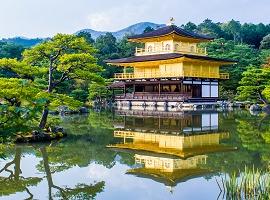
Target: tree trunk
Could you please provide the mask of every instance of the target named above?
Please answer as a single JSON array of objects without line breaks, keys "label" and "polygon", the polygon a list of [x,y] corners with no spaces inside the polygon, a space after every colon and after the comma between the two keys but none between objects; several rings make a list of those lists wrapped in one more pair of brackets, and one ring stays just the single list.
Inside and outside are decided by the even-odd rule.
[{"label": "tree trunk", "polygon": [[17,182],[18,181],[19,181],[20,176],[21,172],[21,159],[22,151],[21,147],[17,147],[14,149],[16,149],[14,161],[15,161],[14,172],[15,170],[14,177]]},{"label": "tree trunk", "polygon": [[[47,123],[48,113],[49,115],[49,110],[48,105],[49,107],[49,100],[44,106],[44,107],[41,120],[40,121],[39,128],[44,129]],[[50,93],[51,93],[53,89],[52,84],[53,81],[52,80],[53,64],[53,58],[51,58],[50,61],[49,71],[48,86],[47,92]]]},{"label": "tree trunk", "polygon": [[52,196],[53,181],[51,172],[49,164],[49,160],[48,155],[46,149],[46,147],[41,147],[40,149],[41,155],[42,153],[44,167],[45,171],[48,184],[49,199],[51,200],[53,199]]},{"label": "tree trunk", "polygon": [[49,70],[48,85],[48,93],[51,93],[52,91],[52,81],[53,83],[52,78],[53,66],[53,62],[52,58],[51,58]]},{"label": "tree trunk", "polygon": [[40,129],[44,129],[47,123],[47,120],[49,112],[48,106],[47,103],[44,107],[44,108],[40,122],[39,127]]}]

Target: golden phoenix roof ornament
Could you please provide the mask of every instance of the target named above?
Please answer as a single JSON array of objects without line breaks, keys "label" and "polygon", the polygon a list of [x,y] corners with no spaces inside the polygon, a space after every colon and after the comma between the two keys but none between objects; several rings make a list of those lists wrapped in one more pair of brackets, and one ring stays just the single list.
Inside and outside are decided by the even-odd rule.
[{"label": "golden phoenix roof ornament", "polygon": [[173,18],[172,16],[169,20],[168,24],[166,25],[170,26],[176,24],[174,23],[175,21],[174,16]]}]

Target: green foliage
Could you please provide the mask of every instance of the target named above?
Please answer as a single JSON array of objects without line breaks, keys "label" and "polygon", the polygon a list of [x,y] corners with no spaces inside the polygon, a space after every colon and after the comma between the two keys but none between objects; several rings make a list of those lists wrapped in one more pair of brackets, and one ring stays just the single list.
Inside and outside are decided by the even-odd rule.
[{"label": "green foliage", "polygon": [[[213,23],[212,20],[208,19],[207,19],[202,22],[204,23],[199,24],[197,28],[198,32],[208,35],[210,35],[214,37],[221,37],[225,34],[222,31],[220,26],[218,25],[220,24]],[[195,28],[194,25],[190,24],[189,24],[186,26],[190,29],[191,28]],[[195,31],[195,29],[192,30]]]},{"label": "green foliage", "polygon": [[268,91],[269,93],[270,79],[270,69],[266,68],[262,69],[263,68],[256,68],[252,67],[245,72],[243,73],[243,77],[240,82],[240,86],[238,88],[238,99],[241,100],[248,100],[253,101],[264,100],[262,99],[262,95],[266,93],[267,96],[269,96]]},{"label": "green foliage", "polygon": [[51,109],[55,109],[59,107],[60,106],[66,105],[67,106],[71,109],[75,109],[74,110],[83,105],[83,103],[79,101],[74,99],[73,97],[63,94],[53,94],[48,97],[50,98],[48,98],[51,103],[50,102],[50,107]]},{"label": "green foliage", "polygon": [[108,89],[108,86],[114,81],[110,79],[109,79],[103,84],[96,84],[98,83],[89,84],[88,90],[89,92],[88,99],[90,100],[94,100],[98,98],[99,99],[103,99],[111,97],[112,93],[111,90]]},{"label": "green foliage", "polygon": [[66,76],[68,78],[65,78],[71,80],[78,79],[87,80],[95,82],[102,83],[104,80],[97,73],[102,71],[102,68],[96,64],[96,60],[92,55],[85,53],[77,53],[75,54],[66,54],[61,56],[59,60],[58,71],[62,73],[62,75]]},{"label": "green foliage", "polygon": [[103,66],[104,70],[105,69],[103,73],[102,72],[102,76],[106,78],[110,78],[114,76],[114,73],[120,72],[120,69],[114,66],[107,65],[104,61],[104,60],[109,59],[113,59],[120,58],[120,56],[118,53],[117,41],[115,37],[110,33],[106,33],[105,35],[102,35],[97,38],[95,43],[94,45],[97,50],[98,48],[98,51],[97,56],[99,65]]},{"label": "green foliage", "polygon": [[88,92],[86,90],[80,89],[77,89],[73,90],[70,94],[70,96],[77,100],[81,102],[86,102],[88,97]]},{"label": "green foliage", "polygon": [[[41,108],[48,109],[56,109],[58,106],[65,105],[72,109],[76,109],[83,104],[80,100],[86,100],[87,96],[85,93],[83,99],[78,98],[78,100],[74,99],[70,94],[64,92],[60,93],[57,91],[62,91],[57,87],[66,82],[76,82],[80,80],[101,84],[105,81],[99,74],[103,69],[95,63],[97,63],[97,59],[93,56],[96,51],[84,38],[71,35],[58,34],[53,38],[30,49],[26,50],[23,54],[23,60],[19,61],[15,59],[0,59],[0,69],[9,71],[12,78],[0,78],[0,87],[3,88],[0,92],[0,110],[1,114],[0,129],[10,130],[7,127],[27,125],[31,124],[36,125],[33,121],[40,115]],[[42,119],[45,125],[48,117],[43,115]],[[74,91],[73,95],[77,93]]]},{"label": "green foliage", "polygon": [[269,100],[270,98],[270,84],[268,85],[266,85],[265,89],[264,89],[262,94],[266,97],[265,98]]},{"label": "green foliage", "polygon": [[239,21],[232,20],[227,23],[222,24],[222,29],[225,33],[226,35],[227,33],[227,37],[232,38],[234,42],[241,41],[241,25]]},{"label": "green foliage", "polygon": [[134,56],[135,50],[137,46],[139,48],[142,47],[142,44],[130,42],[129,43],[127,37],[125,37],[117,43],[119,51],[119,57],[127,57]]},{"label": "green foliage", "polygon": [[235,99],[235,95],[233,91],[231,90],[225,90],[223,86],[221,85],[219,88],[219,97],[223,99],[228,99],[229,101],[233,101]]},{"label": "green foliage", "polygon": [[202,44],[203,47],[206,47],[208,52],[209,56],[214,57],[234,60],[238,63],[236,65],[228,66],[226,66],[221,69],[223,72],[227,72],[230,73],[230,78],[229,80],[222,83],[222,85],[226,91],[232,91],[235,93],[238,86],[241,79],[242,73],[247,70],[248,66],[252,65],[255,66],[260,66],[262,63],[262,59],[261,59],[259,50],[255,49],[248,45],[244,44],[237,44],[232,41],[227,41],[224,39],[217,39],[213,41],[208,43]]},{"label": "green foliage", "polygon": [[114,73],[120,73],[122,69],[118,67],[107,65],[104,61],[104,60],[109,59],[114,59],[133,56],[135,51],[136,46],[137,47],[142,47],[142,44],[138,44],[130,42],[128,42],[127,36],[126,36],[119,41],[118,42],[112,34],[108,33],[106,34],[101,36],[97,38],[95,45],[95,46],[98,50],[97,56],[98,60],[98,63],[106,70],[102,72],[102,76],[105,78],[112,78],[114,75]]},{"label": "green foliage", "polygon": [[22,53],[24,49],[22,46],[10,43],[0,41],[0,59],[3,58],[15,58],[20,59],[22,55]]},{"label": "green foliage", "polygon": [[237,134],[238,134],[242,144],[244,148],[245,148],[250,151],[257,152],[257,158],[259,158],[264,162],[266,166],[269,166],[270,160],[270,154],[269,150],[270,146],[270,139],[269,141],[270,135],[269,116],[253,116],[249,115],[244,118],[239,118],[237,121]]},{"label": "green foliage", "polygon": [[21,192],[25,191],[26,188],[32,186],[36,186],[42,179],[37,177],[31,178],[32,177],[22,179],[20,180],[7,180],[7,178],[0,177],[1,186],[0,191],[0,196],[7,196],[13,194],[17,192]]},{"label": "green foliage", "polygon": [[85,40],[90,44],[93,44],[95,42],[91,35],[91,33],[84,31],[82,31],[77,34],[78,37],[82,37],[86,39]]},{"label": "green foliage", "polygon": [[105,56],[109,57],[113,56],[111,55],[118,52],[118,51],[116,43],[116,38],[111,34],[113,33],[107,33],[104,35],[102,35],[97,38],[95,43],[95,47],[100,51],[98,53]]},{"label": "green foliage", "polygon": [[263,38],[264,37],[270,33],[270,24],[266,25],[262,24],[263,23],[255,24],[250,23],[246,23],[241,26],[241,41],[248,44],[253,45],[257,48],[259,48],[261,42]]},{"label": "green foliage", "polygon": [[270,49],[270,34],[266,35],[268,36],[265,36],[261,42],[260,49]]},{"label": "green foliage", "polygon": [[91,100],[95,100],[97,98],[101,99],[102,98],[106,98],[108,93],[108,89],[107,89],[106,85],[94,84],[90,84],[89,87],[89,94],[88,99]]},{"label": "green foliage", "polygon": [[264,49],[260,51],[260,58],[263,62],[263,67],[269,68],[270,66],[270,49],[264,50],[266,49]]},{"label": "green foliage", "polygon": [[79,184],[74,187],[76,188],[64,188],[59,191],[55,196],[71,200],[79,200],[77,199],[86,200],[94,200],[97,194],[103,191],[105,184],[105,182],[103,181],[91,185],[83,184]]},{"label": "green foliage", "polygon": [[191,22],[189,22],[186,24],[181,25],[182,28],[188,31],[195,32],[196,32],[197,26],[197,25]]},{"label": "green foliage", "polygon": [[42,42],[47,39],[35,38],[30,39],[26,38],[20,37],[16,37],[14,38],[2,39],[3,42],[5,42],[21,46],[25,48],[29,48],[34,46]]},{"label": "green foliage", "polygon": [[0,78],[0,87],[2,88],[0,91],[0,133],[8,135],[11,135],[18,131],[29,130],[27,129],[36,125],[36,120],[41,110],[44,103],[43,99],[38,96],[42,93],[39,89],[35,87],[32,81],[23,79],[11,78],[10,79],[6,78]]},{"label": "green foliage", "polygon": [[[12,76],[13,77],[25,79],[29,79],[33,80],[35,77],[42,76],[47,72],[46,68],[38,67],[29,65],[25,62],[21,61],[19,61],[16,59],[12,59],[2,58],[4,59],[0,59],[0,69],[2,69],[4,71],[9,71]],[[3,76],[5,77],[4,74]]]},{"label": "green foliage", "polygon": [[98,74],[102,71],[101,67],[97,65],[97,61],[94,56],[96,50],[88,43],[84,37],[80,37],[73,35],[58,34],[50,40],[44,42],[30,49],[26,50],[23,54],[24,62],[31,66],[38,66],[44,68],[46,68],[48,72],[48,76],[45,76],[45,80],[47,81],[47,93],[48,93],[46,105],[45,105],[43,114],[42,119],[40,123],[40,127],[44,127],[46,123],[47,119],[48,107],[56,107],[60,105],[66,105],[72,108],[76,108],[82,104],[78,101],[74,100],[72,97],[67,94],[60,94],[56,91],[59,91],[59,85],[68,82],[78,80],[83,80],[91,82],[99,83],[103,83],[103,78]]},{"label": "green foliage", "polygon": [[270,185],[270,175],[268,171],[263,171],[256,169],[251,169],[245,168],[244,172],[240,174],[239,179],[236,174],[237,173],[233,173],[230,177],[225,176],[224,180],[223,177],[221,183],[218,183],[221,190],[222,193],[223,191],[223,196],[226,196],[226,199],[233,199],[237,200],[246,199],[259,199],[257,200],[269,199]]},{"label": "green foliage", "polygon": [[201,33],[208,34],[214,36],[218,39],[219,38],[223,38],[227,40],[232,40],[236,43],[243,43],[259,48],[260,44],[260,43],[265,36],[270,33],[270,24],[266,25],[262,24],[263,23],[256,24],[248,23],[240,24],[238,21],[232,20],[228,22],[224,23],[219,23],[221,22],[216,23],[209,19],[206,19],[201,23],[197,26],[191,22],[189,22],[186,24],[181,26],[186,30]]}]

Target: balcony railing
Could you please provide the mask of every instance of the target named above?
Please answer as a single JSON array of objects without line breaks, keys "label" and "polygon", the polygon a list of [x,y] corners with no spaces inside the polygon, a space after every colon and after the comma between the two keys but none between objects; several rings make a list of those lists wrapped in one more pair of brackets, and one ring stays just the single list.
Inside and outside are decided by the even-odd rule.
[{"label": "balcony railing", "polygon": [[225,79],[229,79],[229,73],[219,73],[203,72],[199,72],[193,71],[195,72],[191,72],[175,73],[177,72],[171,73],[165,73],[167,72],[161,73],[160,72],[154,73],[116,73],[115,75],[115,79],[119,80],[130,79],[135,79],[154,78],[182,78],[186,77],[199,78],[206,78]]},{"label": "balcony railing", "polygon": [[207,53],[206,48],[197,48],[199,47],[194,48],[193,46],[184,46],[180,47],[171,49],[160,48],[156,48],[149,50],[142,48],[136,48],[136,51],[135,56],[139,56],[152,55],[158,54],[175,53],[191,54],[196,55],[207,55]]}]

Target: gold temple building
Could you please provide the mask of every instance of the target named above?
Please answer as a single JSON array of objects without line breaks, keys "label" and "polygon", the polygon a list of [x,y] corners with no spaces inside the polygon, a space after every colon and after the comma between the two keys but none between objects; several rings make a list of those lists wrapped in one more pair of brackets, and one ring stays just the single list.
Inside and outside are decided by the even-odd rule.
[{"label": "gold temple building", "polygon": [[176,26],[171,21],[168,25],[153,31],[134,36],[128,37],[128,42],[134,42],[143,44],[144,48],[136,48],[135,56],[131,57],[111,60],[106,60],[107,64],[123,67],[123,73],[119,73],[115,74],[115,81],[109,88],[123,90],[123,94],[115,96],[117,106],[123,108],[132,108],[137,109],[143,107],[163,107],[176,108],[173,110],[182,110],[185,106],[189,107],[195,105],[215,105],[219,98],[219,81],[229,79],[229,74],[220,72],[220,66],[235,64],[232,60],[209,57],[205,48],[200,48],[199,44],[213,40],[213,38],[208,36],[187,31]]}]

